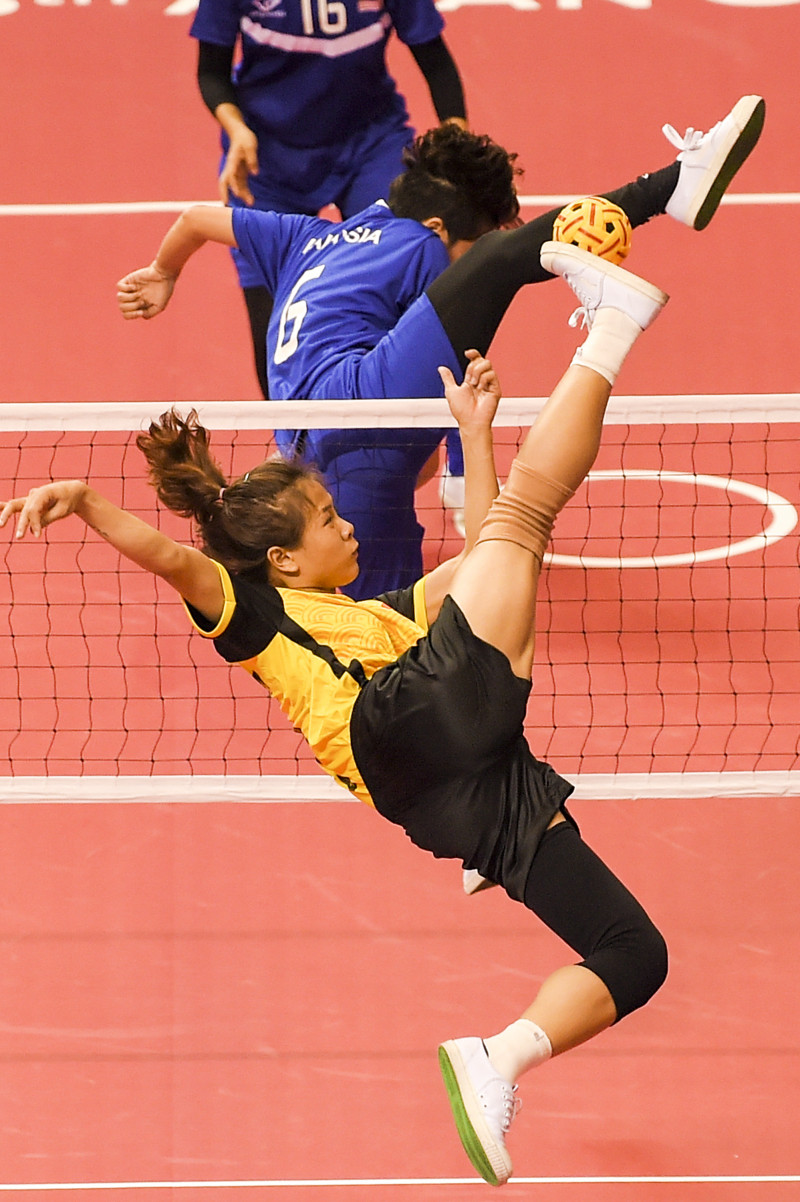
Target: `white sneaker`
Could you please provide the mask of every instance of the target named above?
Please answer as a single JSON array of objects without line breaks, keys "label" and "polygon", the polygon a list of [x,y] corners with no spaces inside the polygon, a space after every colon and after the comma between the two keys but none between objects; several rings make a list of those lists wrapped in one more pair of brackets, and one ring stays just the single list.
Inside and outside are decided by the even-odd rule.
[{"label": "white sneaker", "polygon": [[556,242],[545,242],[541,250],[541,265],[550,273],[562,276],[581,302],[581,306],[571,317],[570,324],[575,325],[578,318],[582,317],[584,326],[591,328],[596,311],[601,308],[614,308],[626,313],[643,330],[649,326],[667,302],[669,296],[660,289],[628,271],[600,257],[571,244]]},{"label": "white sneaker", "polygon": [[472,895],[481,891],[496,887],[496,883],[483,877],[476,869],[469,869],[463,868],[462,881],[464,892],[468,895]]},{"label": "white sneaker", "polygon": [[463,476],[452,475],[449,470],[445,468],[440,479],[440,498],[445,508],[451,510],[451,516],[455,530],[461,537],[465,537],[464,513],[465,495],[465,481]]},{"label": "white sneaker", "polygon": [[762,97],[751,95],[740,99],[729,114],[705,134],[690,127],[682,138],[670,124],[663,125],[663,133],[680,152],[677,157],[681,165],[678,183],[666,206],[666,213],[696,230],[703,230],[712,218],[729,184],[758,141],[765,120],[765,103]]},{"label": "white sneaker", "polygon": [[461,1142],[472,1164],[481,1177],[491,1185],[500,1186],[508,1181],[512,1172],[512,1163],[505,1146],[505,1137],[520,1106],[515,1087],[498,1075],[491,1063],[482,1040],[473,1036],[445,1042],[439,1048],[439,1062]]}]

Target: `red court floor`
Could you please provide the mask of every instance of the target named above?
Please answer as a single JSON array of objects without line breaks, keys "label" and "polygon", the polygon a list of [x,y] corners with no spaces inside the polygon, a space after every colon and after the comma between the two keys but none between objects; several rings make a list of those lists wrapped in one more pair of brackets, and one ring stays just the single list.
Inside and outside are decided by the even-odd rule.
[{"label": "red court floor", "polygon": [[[359,804],[224,806],[202,798],[186,806],[11,806],[3,809],[2,1009],[2,1180],[10,1182],[72,1182],[372,1180],[371,1186],[263,1186],[254,1197],[422,1199],[488,1197],[489,1186],[436,1184],[436,1179],[470,1178],[438,1077],[435,1047],[444,1036],[493,1030],[523,1009],[543,975],[563,961],[564,949],[523,910],[499,893],[465,897],[454,864],[434,862]],[[716,1177],[796,1174],[800,1049],[796,1034],[799,884],[794,851],[799,832],[796,800],[577,802],[574,808],[586,837],[638,894],[667,934],[673,959],[668,983],[647,1008],[589,1045],[528,1075],[510,1143],[521,1178],[702,1177],[709,1183],[509,1186],[510,1197],[635,1199],[643,1201],[794,1199],[799,1184],[712,1184]],[[251,1194],[220,1185],[173,1196],[232,1199]],[[430,1185],[389,1185],[391,1179],[434,1179]]]},{"label": "red court floor", "polygon": [[[456,865],[435,862],[354,802],[234,804],[199,791],[183,804],[47,804],[21,804],[0,784],[0,1193],[15,1199],[209,1202],[283,1198],[296,1202],[457,1202],[491,1195],[462,1156],[439,1078],[434,1051],[440,1038],[493,1031],[517,1015],[565,950],[521,908],[497,893],[465,898]],[[800,1199],[797,797],[750,796],[597,801],[579,791],[573,808],[587,838],[641,898],[668,937],[670,979],[650,1005],[604,1036],[527,1077],[510,1144],[518,1176],[504,1196],[541,1202],[788,1202]],[[796,134],[798,7],[680,0],[634,8],[617,0],[519,0],[519,6],[464,4],[447,13],[447,37],[464,76],[473,124],[519,152],[529,216],[558,196],[605,189],[670,160],[660,124],[708,126],[745,92],[767,96],[765,137],[708,232],[697,235],[664,218],[637,233],[629,265],[671,291],[671,304],[619,380],[623,394],[800,393],[794,329],[800,241],[795,236],[800,147]],[[0,403],[256,399],[241,303],[225,253],[211,248],[188,268],[169,312],[156,323],[123,324],[114,307],[115,280],[151,258],[171,218],[167,204],[214,197],[215,131],[196,94],[188,15],[167,15],[164,0],[57,4],[0,0],[4,55],[0,99],[6,119],[0,201]],[[531,730],[536,748],[565,773],[789,772],[797,766],[798,664],[797,531],[766,548],[687,567],[554,568],[547,574]],[[2,547],[0,771],[9,775],[213,772],[313,772],[290,732],[262,732],[274,719],[268,703],[191,643],[177,605],[163,605],[151,582],[117,570],[97,546],[56,531],[45,547]],[[660,471],[646,480],[598,481],[561,527],[556,551],[665,556],[752,536],[768,521],[763,502],[662,474],[708,475],[766,487],[798,506],[796,424],[765,427],[610,427],[598,468]],[[555,283],[517,298],[492,350],[509,396],[545,395],[575,347],[570,297]],[[90,470],[134,505],[148,505],[137,464],[101,435],[92,453],[51,437],[3,440],[0,479]],[[419,127],[432,116],[405,50],[392,58]],[[428,489],[429,558],[455,545]],[[39,211],[31,205],[160,204],[158,212]]]}]

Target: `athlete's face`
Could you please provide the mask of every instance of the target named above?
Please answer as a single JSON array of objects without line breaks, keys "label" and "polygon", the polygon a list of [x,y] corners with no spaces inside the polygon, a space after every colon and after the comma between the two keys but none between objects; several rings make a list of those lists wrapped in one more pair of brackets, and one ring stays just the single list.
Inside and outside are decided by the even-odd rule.
[{"label": "athlete's face", "polygon": [[300,546],[290,551],[281,553],[286,557],[281,563],[272,562],[288,587],[326,590],[331,591],[352,582],[358,574],[358,543],[354,536],[354,527],[337,513],[330,495],[323,485],[314,480],[306,480],[300,486],[310,502],[309,514]]}]

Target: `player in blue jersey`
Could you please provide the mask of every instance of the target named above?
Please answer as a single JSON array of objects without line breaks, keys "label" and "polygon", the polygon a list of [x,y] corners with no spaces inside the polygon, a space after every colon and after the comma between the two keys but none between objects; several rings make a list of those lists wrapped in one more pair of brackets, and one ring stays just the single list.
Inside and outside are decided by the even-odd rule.
[{"label": "player in blue jersey", "polygon": [[[280,212],[316,215],[322,206],[334,204],[346,219],[387,194],[390,184],[403,168],[402,152],[414,137],[404,101],[386,67],[386,47],[393,30],[409,48],[425,78],[438,119],[466,126],[466,106],[459,72],[443,38],[444,22],[431,0],[241,0],[201,0],[190,33],[199,40],[198,82],[204,102],[221,125],[223,150],[219,179],[222,202]],[[264,398],[271,396],[265,341],[274,298],[238,248],[232,250],[250,322],[257,376]],[[396,474],[384,480],[368,447],[354,466],[360,474],[355,496],[348,498],[345,480],[338,498],[345,511],[362,508],[363,485],[370,479],[374,495],[368,511],[402,511],[418,457],[411,446],[404,481],[395,489]],[[458,432],[446,431],[448,473],[442,479],[443,500],[456,509],[463,507],[463,464]],[[403,584],[406,578],[401,558],[394,575],[386,575],[385,587]],[[394,552],[391,542],[384,551],[385,570],[390,573]],[[233,54],[238,46],[241,58],[233,70]],[[368,515],[361,523],[369,544]]]},{"label": "player in blue jersey", "polygon": [[[500,230],[518,211],[512,156],[488,139],[444,125],[417,140],[406,171],[392,184],[388,206],[376,204],[337,227],[310,217],[196,206],[186,211],[167,234],[152,265],[127,275],[118,285],[118,299],[124,318],[153,318],[165,308],[184,263],[208,240],[238,247],[277,299],[267,341],[276,393],[280,397],[350,398],[421,397],[441,394],[438,366],[444,363],[460,379],[469,347],[485,355],[506,309],[522,286],[552,278],[540,263],[541,246],[551,238],[555,210],[512,230]],[[361,545],[362,573],[353,597],[374,596],[387,588],[384,539],[393,539],[392,580],[403,567],[412,582],[421,570],[421,530],[414,515],[413,484],[408,483],[408,447],[400,445],[402,467],[397,468],[397,431],[309,431],[302,453],[318,465],[344,518],[354,523]],[[712,218],[729,182],[758,139],[764,119],[764,100],[748,95],[706,135],[690,130],[676,162],[620,188],[600,193],[622,207],[635,227],[664,212],[699,230]],[[379,481],[390,481],[399,507],[392,513],[373,506]],[[415,436],[420,468],[436,445],[438,432],[418,431]],[[363,484],[364,508],[340,506],[343,491],[351,501]],[[364,438],[369,437],[374,474],[364,470]],[[349,476],[354,451],[356,477]]]},{"label": "player in blue jersey", "polygon": [[[410,49],[426,80],[438,118],[466,124],[466,108],[460,76],[443,38],[444,21],[430,0],[255,0],[201,0],[190,33],[199,40],[198,83],[204,101],[222,127],[223,152],[219,180],[222,202],[278,212],[314,215],[325,205],[335,204],[346,218],[387,194],[390,183],[402,169],[402,152],[414,137],[405,103],[385,65],[386,45],[393,31]],[[266,333],[273,298],[247,260],[235,247],[233,252],[250,319],[259,381],[265,398],[270,395],[266,359]],[[241,54],[234,71],[233,58],[237,45]]]}]

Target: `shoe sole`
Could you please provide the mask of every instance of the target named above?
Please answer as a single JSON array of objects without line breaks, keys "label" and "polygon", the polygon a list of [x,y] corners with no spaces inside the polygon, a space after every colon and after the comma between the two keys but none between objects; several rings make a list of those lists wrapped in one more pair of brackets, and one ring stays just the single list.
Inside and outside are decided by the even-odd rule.
[{"label": "shoe sole", "polygon": [[556,255],[565,256],[579,264],[598,269],[604,274],[618,281],[663,307],[669,299],[668,294],[649,282],[627,270],[603,258],[569,243],[550,241],[543,244],[540,254],[540,261],[545,270],[552,271],[551,264]]},{"label": "shoe sole", "polygon": [[752,96],[742,98],[733,109],[731,114],[737,122],[745,121],[742,128],[723,160],[707,195],[700,206],[692,224],[694,229],[699,231],[705,229],[713,217],[728,186],[755,146],[759,139],[765,121],[765,101],[759,97]]},{"label": "shoe sole", "polygon": [[[465,1098],[465,1092],[473,1103],[477,1117],[480,1110],[480,1104],[474,1092],[457,1046],[452,1040],[440,1045],[438,1052],[439,1063],[460,1140],[471,1163],[480,1176],[489,1184],[497,1187],[505,1184],[511,1175],[511,1164],[508,1160],[504,1177],[499,1176],[489,1159],[483,1141],[470,1116]],[[498,1146],[482,1119],[476,1118],[476,1122],[483,1130],[484,1139]]]}]

